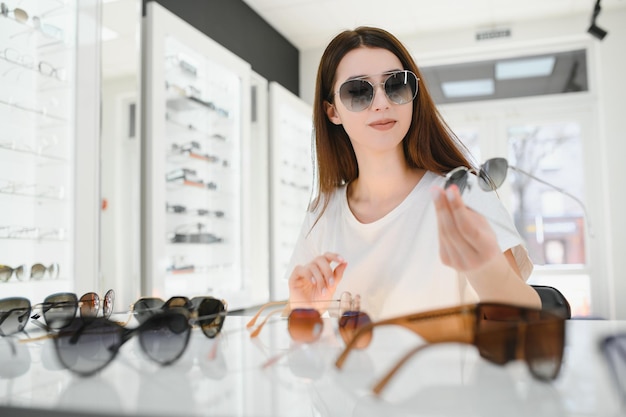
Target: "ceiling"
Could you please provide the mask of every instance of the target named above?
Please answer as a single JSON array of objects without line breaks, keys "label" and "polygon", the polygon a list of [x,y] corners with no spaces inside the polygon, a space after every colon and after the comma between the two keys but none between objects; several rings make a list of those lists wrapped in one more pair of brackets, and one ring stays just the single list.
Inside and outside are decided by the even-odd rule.
[{"label": "ceiling", "polygon": [[[507,26],[514,22],[554,18],[571,15],[589,14],[590,20],[596,0],[426,0],[395,0],[389,3],[371,0],[242,0],[288,40],[301,51],[322,49],[340,31],[362,25],[370,25],[385,28],[400,38],[413,37],[428,32],[464,29],[487,29]],[[493,76],[497,61],[464,64],[422,69],[435,101],[439,103],[524,96],[533,91],[560,92],[572,82],[572,71],[576,72],[576,85],[581,85],[586,89],[586,62],[581,62],[580,56],[559,56],[550,76],[500,81]],[[103,77],[115,76],[121,73],[132,73],[138,66],[139,30],[138,19],[142,0],[104,0],[103,24],[119,34],[117,38],[103,44]],[[443,82],[487,78],[494,79],[496,90],[494,94],[477,97],[446,98],[442,86]],[[602,9],[626,8],[626,0],[602,0]],[[602,27],[602,14],[598,19],[598,25]]]},{"label": "ceiling", "polygon": [[[440,31],[464,28],[477,28],[508,24],[512,22],[551,18],[589,12],[590,19],[596,0],[422,0],[394,0],[387,3],[376,0],[242,0],[247,4],[295,46],[301,50],[322,48],[340,31],[362,25],[378,26],[391,32],[400,38],[418,35],[425,32]],[[626,7],[626,0],[601,0],[602,10],[614,8]]]}]

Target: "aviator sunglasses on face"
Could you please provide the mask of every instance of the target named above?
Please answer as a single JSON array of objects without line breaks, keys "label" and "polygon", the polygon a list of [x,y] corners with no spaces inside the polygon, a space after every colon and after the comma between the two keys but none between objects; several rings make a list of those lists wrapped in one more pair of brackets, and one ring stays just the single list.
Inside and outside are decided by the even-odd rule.
[{"label": "aviator sunglasses on face", "polygon": [[[318,310],[313,308],[295,308],[290,311],[288,318],[288,330],[291,337],[295,342],[312,343],[319,339],[323,330],[323,320]],[[356,294],[353,298],[349,292],[344,292],[338,300],[331,300],[319,301],[324,303],[333,302],[339,302],[339,318],[338,322],[340,334],[345,343],[348,343],[357,329],[372,322],[370,318],[365,312],[360,312],[360,296]],[[262,306],[251,320],[247,324],[247,328],[254,326],[262,311],[269,307],[276,306],[284,306],[290,303],[289,301],[280,301],[278,302],[271,302]],[[271,316],[278,312],[283,311],[279,309],[271,312],[265,318],[250,335],[251,338],[257,337],[263,327]]]},{"label": "aviator sunglasses on face", "polygon": [[342,103],[349,111],[358,112],[369,108],[374,99],[375,91],[375,87],[379,84],[383,86],[386,95],[390,102],[397,104],[405,104],[410,102],[417,96],[419,78],[412,72],[408,70],[402,70],[398,71],[389,71],[380,75],[387,76],[383,82],[374,84],[367,80],[373,76],[366,76],[350,79],[343,83],[335,94],[339,94]]},{"label": "aviator sunglasses on face", "polygon": [[[441,343],[466,343],[477,347],[481,356],[492,363],[503,365],[513,360],[524,359],[531,374],[537,379],[546,381],[555,379],[559,373],[563,355],[565,339],[565,319],[561,317],[542,310],[495,303],[478,303],[417,313],[384,320],[366,325],[357,330],[351,340],[336,361],[336,367],[341,369],[350,352],[355,348],[367,347],[371,339],[374,327],[386,325],[398,325],[412,331],[422,337],[427,344],[422,344],[405,355],[374,387],[374,393],[379,394],[394,375],[410,358],[425,347]],[[364,338],[368,343],[362,343]]]}]

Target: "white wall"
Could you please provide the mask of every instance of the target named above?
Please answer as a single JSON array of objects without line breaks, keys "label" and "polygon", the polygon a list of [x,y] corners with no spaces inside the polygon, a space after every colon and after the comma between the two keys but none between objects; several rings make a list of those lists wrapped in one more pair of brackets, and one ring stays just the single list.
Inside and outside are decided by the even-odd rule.
[{"label": "white wall", "polygon": [[[605,288],[602,294],[594,296],[594,300],[607,303],[610,317],[626,319],[626,304],[619,301],[626,298],[626,257],[620,252],[621,244],[626,243],[626,190],[621,181],[621,171],[626,153],[626,135],[623,130],[622,120],[626,115],[626,8],[603,10],[596,23],[610,33],[600,42],[586,33],[590,18],[589,14],[575,15],[565,18],[509,24],[513,35],[507,39],[475,42],[474,30],[423,34],[401,39],[413,54],[419,66],[472,61],[497,57],[508,57],[533,53],[552,52],[576,46],[587,46],[590,53],[588,59],[591,96],[596,106],[597,134],[594,139],[600,149],[602,163],[590,170],[591,181],[599,181],[598,186],[603,188],[602,215],[610,226],[605,235],[604,244],[608,252],[603,270],[605,276],[591,278],[606,280],[599,288]],[[312,104],[317,69],[323,49],[300,52],[300,85],[301,97]]]}]

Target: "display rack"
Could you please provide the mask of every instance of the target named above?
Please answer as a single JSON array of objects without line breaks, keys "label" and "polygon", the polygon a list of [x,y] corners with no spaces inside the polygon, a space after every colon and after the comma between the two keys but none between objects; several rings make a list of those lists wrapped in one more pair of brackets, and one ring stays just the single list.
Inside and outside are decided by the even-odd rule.
[{"label": "display rack", "polygon": [[249,226],[252,210],[250,195],[255,165],[243,162],[251,160],[250,127],[250,89],[251,69],[247,63],[154,2],[148,4],[146,23],[144,79],[146,83],[145,152],[144,213],[143,239],[144,253],[144,292],[160,296],[212,294],[228,300],[231,308],[248,306],[260,301],[268,279],[262,268],[254,266],[251,241],[257,238],[261,243],[264,237],[250,234]]},{"label": "display rack", "polygon": [[271,299],[285,299],[288,295],[288,287],[286,279],[286,270],[299,234],[306,211],[311,199],[314,183],[312,151],[312,107],[276,82],[271,82],[269,90],[270,134],[270,160],[271,266]]},{"label": "display rack", "polygon": [[74,286],[74,235],[75,119],[76,29],[77,9],[74,1],[39,0],[30,2],[3,1],[0,22],[0,124],[3,131],[0,140],[0,262],[4,271],[0,286],[2,296],[19,295],[39,300],[52,291],[71,290]]}]

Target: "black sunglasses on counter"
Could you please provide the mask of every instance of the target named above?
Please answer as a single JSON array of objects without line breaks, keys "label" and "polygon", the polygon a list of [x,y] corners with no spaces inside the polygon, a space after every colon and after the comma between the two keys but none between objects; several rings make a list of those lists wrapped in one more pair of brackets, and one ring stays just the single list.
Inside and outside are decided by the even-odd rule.
[{"label": "black sunglasses on counter", "polygon": [[224,323],[224,319],[227,314],[228,306],[227,302],[210,296],[198,296],[190,299],[184,296],[174,296],[166,301],[157,297],[144,297],[140,298],[131,305],[130,311],[131,315],[122,325],[127,325],[131,318],[135,318],[140,325],[144,323],[151,317],[165,311],[170,311],[180,309],[186,312],[195,322],[201,329],[205,336],[212,338],[216,337],[219,333]]},{"label": "black sunglasses on counter", "polygon": [[101,317],[86,321],[78,316],[64,328],[52,337],[54,341],[55,349],[60,362],[65,368],[81,376],[90,376],[101,370],[113,361],[122,346],[134,336],[138,337],[141,350],[151,360],[163,366],[169,365],[177,361],[184,353],[189,343],[192,327],[198,323],[202,328],[203,323],[214,323],[219,316],[222,324],[225,311],[213,315],[191,318],[184,309],[163,310],[148,317],[135,328],[127,328],[117,322]]}]

